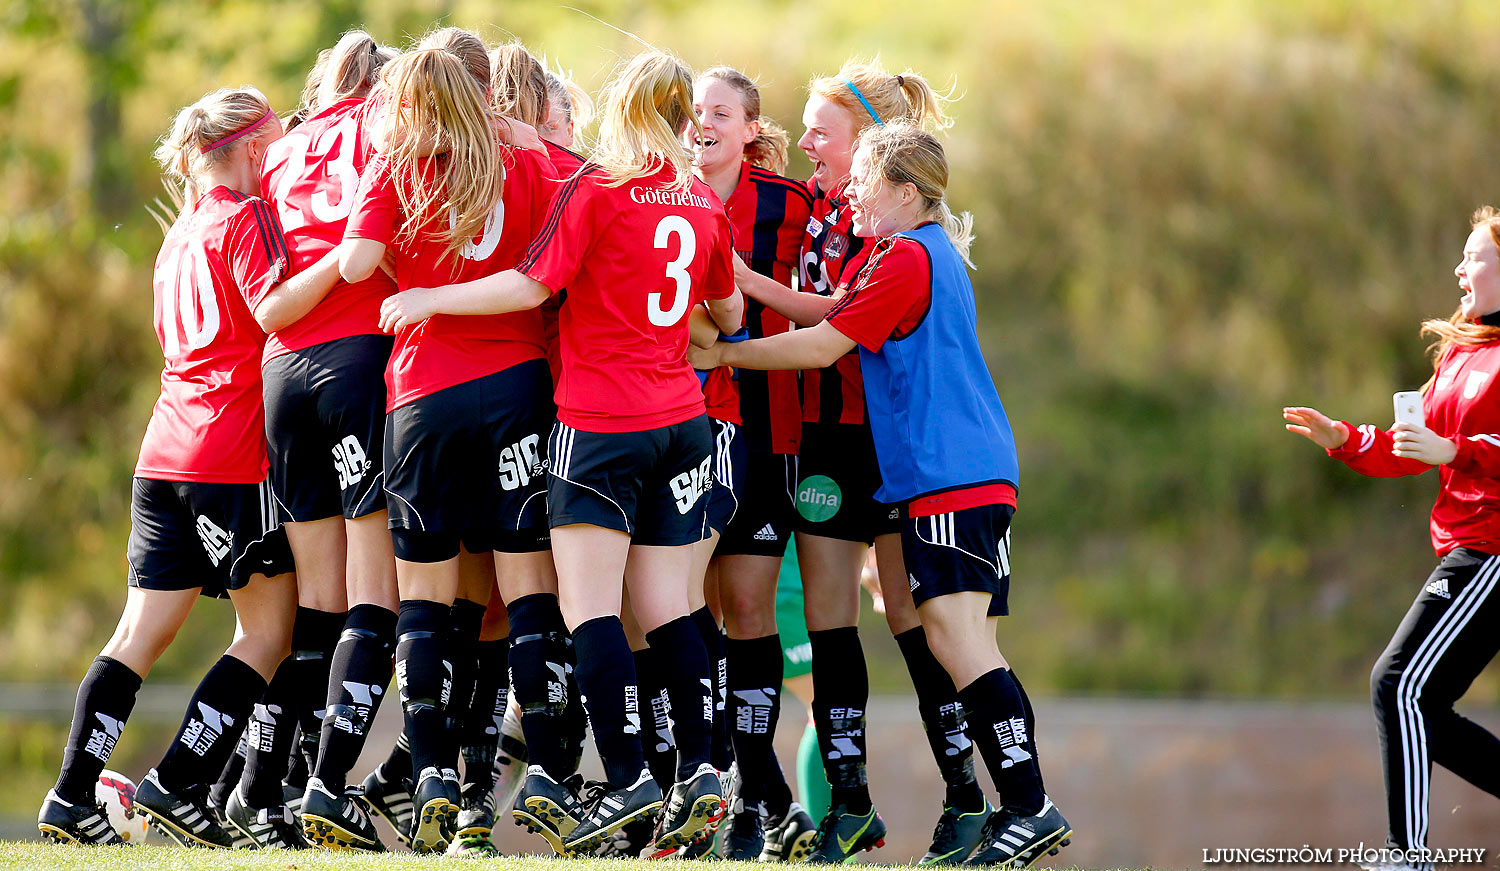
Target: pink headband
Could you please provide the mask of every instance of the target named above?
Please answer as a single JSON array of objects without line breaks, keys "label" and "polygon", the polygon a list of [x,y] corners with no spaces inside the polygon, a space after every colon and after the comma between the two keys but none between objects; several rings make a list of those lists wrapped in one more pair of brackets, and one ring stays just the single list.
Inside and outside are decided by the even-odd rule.
[{"label": "pink headband", "polygon": [[204,154],[234,142],[242,138],[258,128],[274,115],[274,110],[268,109],[262,116],[250,124],[236,132],[224,137],[202,149]]}]

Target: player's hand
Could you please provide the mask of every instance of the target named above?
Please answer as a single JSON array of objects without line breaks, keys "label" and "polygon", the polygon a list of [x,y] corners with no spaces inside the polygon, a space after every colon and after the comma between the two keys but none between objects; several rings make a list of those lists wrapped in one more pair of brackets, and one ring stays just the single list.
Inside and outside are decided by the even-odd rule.
[{"label": "player's hand", "polygon": [[546,154],[547,150],[545,144],[536,129],[527,123],[508,116],[504,116],[496,121],[496,127],[501,136],[507,138],[510,144],[515,147],[531,150]]},{"label": "player's hand", "polygon": [[1306,407],[1287,407],[1282,410],[1287,430],[1305,437],[1327,450],[1332,450],[1342,446],[1349,438],[1348,428],[1341,422],[1332,420],[1315,409]]},{"label": "player's hand", "polygon": [[1408,423],[1397,423],[1392,430],[1394,445],[1391,452],[1396,456],[1415,460],[1432,465],[1442,465],[1451,462],[1457,454],[1457,446],[1452,440],[1442,437],[1424,426]]},{"label": "player's hand", "polygon": [[722,353],[723,343],[716,343],[715,345],[707,349],[694,346],[690,344],[687,350],[687,361],[694,369],[706,371],[718,368],[721,364],[720,360]]},{"label": "player's hand", "polygon": [[381,304],[380,329],[388,333],[394,333],[403,328],[420,322],[432,316],[435,312],[430,303],[431,290],[426,288],[413,288],[387,297]]}]

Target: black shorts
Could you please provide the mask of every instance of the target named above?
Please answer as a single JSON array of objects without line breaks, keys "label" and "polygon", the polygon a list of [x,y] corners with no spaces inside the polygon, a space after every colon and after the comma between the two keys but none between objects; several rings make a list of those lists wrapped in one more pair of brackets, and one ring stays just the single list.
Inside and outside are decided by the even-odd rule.
[{"label": "black shorts", "polygon": [[870,543],[879,535],[898,532],[899,526],[899,507],[878,502],[874,496],[881,482],[871,431],[869,425],[803,423],[798,464],[799,481],[794,496],[796,531],[829,538]]},{"label": "black shorts", "polygon": [[713,435],[713,468],[714,485],[707,495],[707,521],[709,529],[722,534],[732,522],[742,506],[748,468],[748,452],[746,439],[742,427],[726,421],[710,418]]},{"label": "black shorts", "polygon": [[796,512],[793,496],[798,480],[798,456],[766,453],[751,453],[748,458],[748,472],[738,511],[724,532],[715,552],[716,556],[744,554],[782,558],[790,539]]},{"label": "black shorts", "polygon": [[548,549],[550,538],[547,521],[544,437],[554,415],[551,380],[546,360],[530,360],[493,374],[437,391],[392,411],[386,418],[385,443],[386,492],[397,558],[418,562],[439,562],[457,556],[461,541],[473,552],[498,551],[524,554]]},{"label": "black shorts", "polygon": [[253,574],[276,575],[294,570],[284,530],[278,521],[269,483],[247,484],[184,482],[134,477],[131,506],[132,526],[127,545],[128,585],[142,589],[172,591],[202,588],[202,595],[223,598],[246,585]]},{"label": "black shorts", "polygon": [[714,486],[711,426],[706,414],[678,424],[640,432],[594,433],[575,429],[557,421],[549,442],[548,488],[551,526],[587,524],[629,533],[633,544],[653,546],[679,546],[707,539],[707,496]]},{"label": "black shorts", "polygon": [[954,592],[986,592],[992,595],[988,616],[1008,615],[1008,593],[1010,578],[1010,525],[1015,509],[1011,505],[993,504],[925,517],[903,517],[901,521],[901,543],[913,600],[917,606],[930,599]]},{"label": "black shorts", "polygon": [[267,437],[271,467],[271,483],[283,521],[304,522],[339,516],[354,518],[384,510],[383,473],[384,412],[386,401],[385,369],[393,346],[392,336],[358,334],[274,357],[263,368],[263,386]]}]

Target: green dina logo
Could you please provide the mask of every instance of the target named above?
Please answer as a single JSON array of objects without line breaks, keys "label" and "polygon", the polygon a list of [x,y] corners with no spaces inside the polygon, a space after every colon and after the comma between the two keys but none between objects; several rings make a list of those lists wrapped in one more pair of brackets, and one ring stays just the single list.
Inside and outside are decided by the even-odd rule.
[{"label": "green dina logo", "polygon": [[803,480],[797,494],[797,508],[802,517],[811,522],[820,522],[828,520],[836,515],[842,503],[841,489],[836,482],[827,476],[815,475]]}]

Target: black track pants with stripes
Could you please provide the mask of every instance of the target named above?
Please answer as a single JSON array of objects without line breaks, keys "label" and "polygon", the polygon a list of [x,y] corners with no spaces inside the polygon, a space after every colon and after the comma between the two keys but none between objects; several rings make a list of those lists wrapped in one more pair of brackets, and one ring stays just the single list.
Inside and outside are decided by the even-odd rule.
[{"label": "black track pants with stripes", "polygon": [[1500,739],[1456,712],[1453,706],[1500,649],[1500,557],[1462,547],[1444,556],[1425,584],[1372,672],[1371,687],[1383,758],[1390,827],[1390,845],[1406,849],[1425,846],[1429,827],[1429,795],[1431,765],[1435,762],[1485,791],[1500,797]]}]

